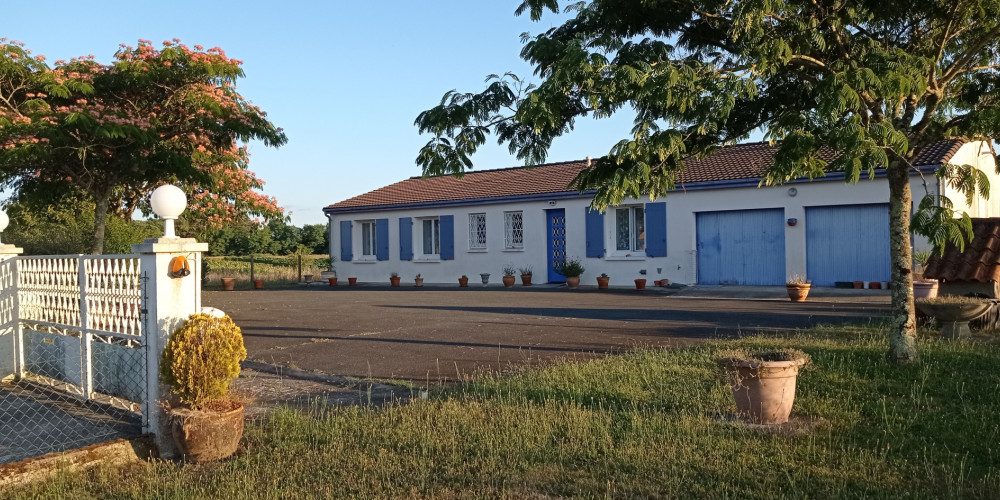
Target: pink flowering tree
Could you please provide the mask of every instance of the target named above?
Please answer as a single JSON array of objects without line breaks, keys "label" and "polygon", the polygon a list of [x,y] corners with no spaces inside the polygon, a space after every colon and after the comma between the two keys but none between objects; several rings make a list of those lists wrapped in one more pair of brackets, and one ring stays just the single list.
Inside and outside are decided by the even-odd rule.
[{"label": "pink flowering tree", "polygon": [[150,41],[140,40],[137,47],[122,45],[109,65],[102,65],[89,56],[47,65],[43,56],[32,56],[22,43],[0,39],[0,183],[22,200],[51,200],[66,194],[83,195],[95,202],[94,253],[102,253],[107,216],[111,214],[127,219],[142,206],[152,188],[164,183],[177,183],[188,191],[191,202],[191,224],[211,228],[239,217],[279,218],[283,213],[274,200],[258,192],[264,183],[248,169],[249,155],[244,144],[255,139],[276,147],[287,142],[285,134],[266,119],[266,113],[239,94],[234,82],[244,75],[240,60],[230,59],[220,48],[189,47],[174,39],[155,49]]}]

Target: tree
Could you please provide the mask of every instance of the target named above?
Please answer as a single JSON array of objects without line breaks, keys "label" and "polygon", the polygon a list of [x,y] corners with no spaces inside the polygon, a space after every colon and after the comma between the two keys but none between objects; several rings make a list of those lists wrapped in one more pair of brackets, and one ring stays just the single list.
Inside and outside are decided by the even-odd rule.
[{"label": "tree", "polygon": [[[596,189],[593,206],[603,209],[628,197],[660,197],[672,190],[686,159],[705,156],[720,146],[739,142],[757,129],[779,144],[774,164],[761,182],[770,186],[801,177],[813,178],[842,170],[850,183],[885,168],[889,186],[892,283],[892,312],[889,357],[898,364],[918,361],[912,291],[910,164],[923,148],[945,138],[988,139],[1000,130],[1000,0],[776,0],[669,0],[655,1],[593,0],[568,5],[569,20],[537,36],[524,35],[521,57],[532,64],[540,83],[531,85],[513,75],[492,76],[481,93],[447,92],[439,105],[420,114],[415,122],[421,132],[434,135],[416,158],[425,175],[460,174],[472,167],[471,156],[492,134],[528,165],[543,162],[553,139],[572,130],[577,119],[626,112],[635,114],[632,132],[573,181],[580,190]],[[971,237],[971,224],[966,214],[956,219],[948,199],[937,204],[929,197],[921,201],[912,227],[939,244]],[[989,195],[985,174],[967,165],[946,165],[937,174],[969,196]],[[547,11],[558,12],[558,0],[524,0],[515,12],[539,20]],[[823,147],[842,153],[835,161],[821,160]]]},{"label": "tree", "polygon": [[263,184],[247,169],[248,155],[240,143],[255,139],[276,147],[288,141],[283,132],[266,119],[266,114],[238,93],[234,82],[243,75],[241,61],[227,57],[220,48],[187,47],[178,40],[164,41],[162,49],[156,50],[150,41],[140,40],[136,47],[122,45],[109,65],[98,64],[92,56],[57,62],[53,68],[46,66],[44,56],[32,56],[22,43],[0,39],[0,184],[15,191],[20,199],[44,200],[79,192],[96,204],[92,253],[102,252],[108,213],[128,220],[154,187],[167,182],[180,183],[191,195],[194,210],[204,212],[206,221],[219,225],[236,213],[269,217],[281,214],[273,200],[253,191]]}]

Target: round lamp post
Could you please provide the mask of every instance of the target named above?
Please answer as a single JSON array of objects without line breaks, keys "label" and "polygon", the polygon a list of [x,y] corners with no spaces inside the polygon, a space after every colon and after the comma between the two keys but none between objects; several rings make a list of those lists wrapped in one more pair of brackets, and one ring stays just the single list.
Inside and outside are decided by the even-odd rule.
[{"label": "round lamp post", "polygon": [[8,227],[9,223],[9,218],[4,210],[0,209],[0,234]]},{"label": "round lamp post", "polygon": [[186,196],[180,188],[172,185],[164,185],[155,189],[152,194],[150,200],[151,207],[154,213],[164,220],[164,238],[176,238],[174,222],[177,217],[185,210],[187,201]]}]

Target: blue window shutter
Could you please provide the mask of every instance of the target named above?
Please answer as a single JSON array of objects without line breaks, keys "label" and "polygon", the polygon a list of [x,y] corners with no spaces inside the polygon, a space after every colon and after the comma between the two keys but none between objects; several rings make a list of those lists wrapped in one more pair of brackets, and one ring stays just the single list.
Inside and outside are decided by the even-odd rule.
[{"label": "blue window shutter", "polygon": [[389,241],[388,219],[376,219],[375,223],[376,239],[376,260],[384,261],[389,259]]},{"label": "blue window shutter", "polygon": [[351,261],[353,257],[352,252],[353,248],[352,243],[352,222],[346,220],[340,222],[340,237],[341,261],[347,262]]},{"label": "blue window shutter", "polygon": [[649,203],[645,205],[646,255],[650,257],[663,257],[667,256],[667,240],[666,233],[667,227],[665,202],[659,202],[657,203]]},{"label": "blue window shutter", "polygon": [[440,231],[440,242],[441,246],[440,253],[441,260],[454,260],[455,256],[454,242],[455,236],[454,215],[443,215],[439,217]]},{"label": "blue window shutter", "polygon": [[399,218],[400,261],[409,261],[413,259],[412,228],[412,218],[408,217]]},{"label": "blue window shutter", "polygon": [[604,244],[605,240],[604,233],[604,215],[598,211],[589,209],[591,208],[587,206],[585,223],[586,227],[585,231],[586,235],[586,256],[592,258],[600,258],[604,256],[605,252]]}]

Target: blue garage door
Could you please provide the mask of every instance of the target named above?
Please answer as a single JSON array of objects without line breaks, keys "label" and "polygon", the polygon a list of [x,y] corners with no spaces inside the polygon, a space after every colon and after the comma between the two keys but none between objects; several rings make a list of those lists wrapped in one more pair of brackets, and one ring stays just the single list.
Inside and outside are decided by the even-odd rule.
[{"label": "blue garage door", "polygon": [[889,281],[891,272],[888,204],[867,204],[838,206],[806,207],[806,228],[807,276],[815,286],[834,286],[835,281]]},{"label": "blue garage door", "polygon": [[780,285],[785,283],[785,265],[784,210],[776,209],[706,212],[696,213],[698,276],[698,284],[765,285]]}]

